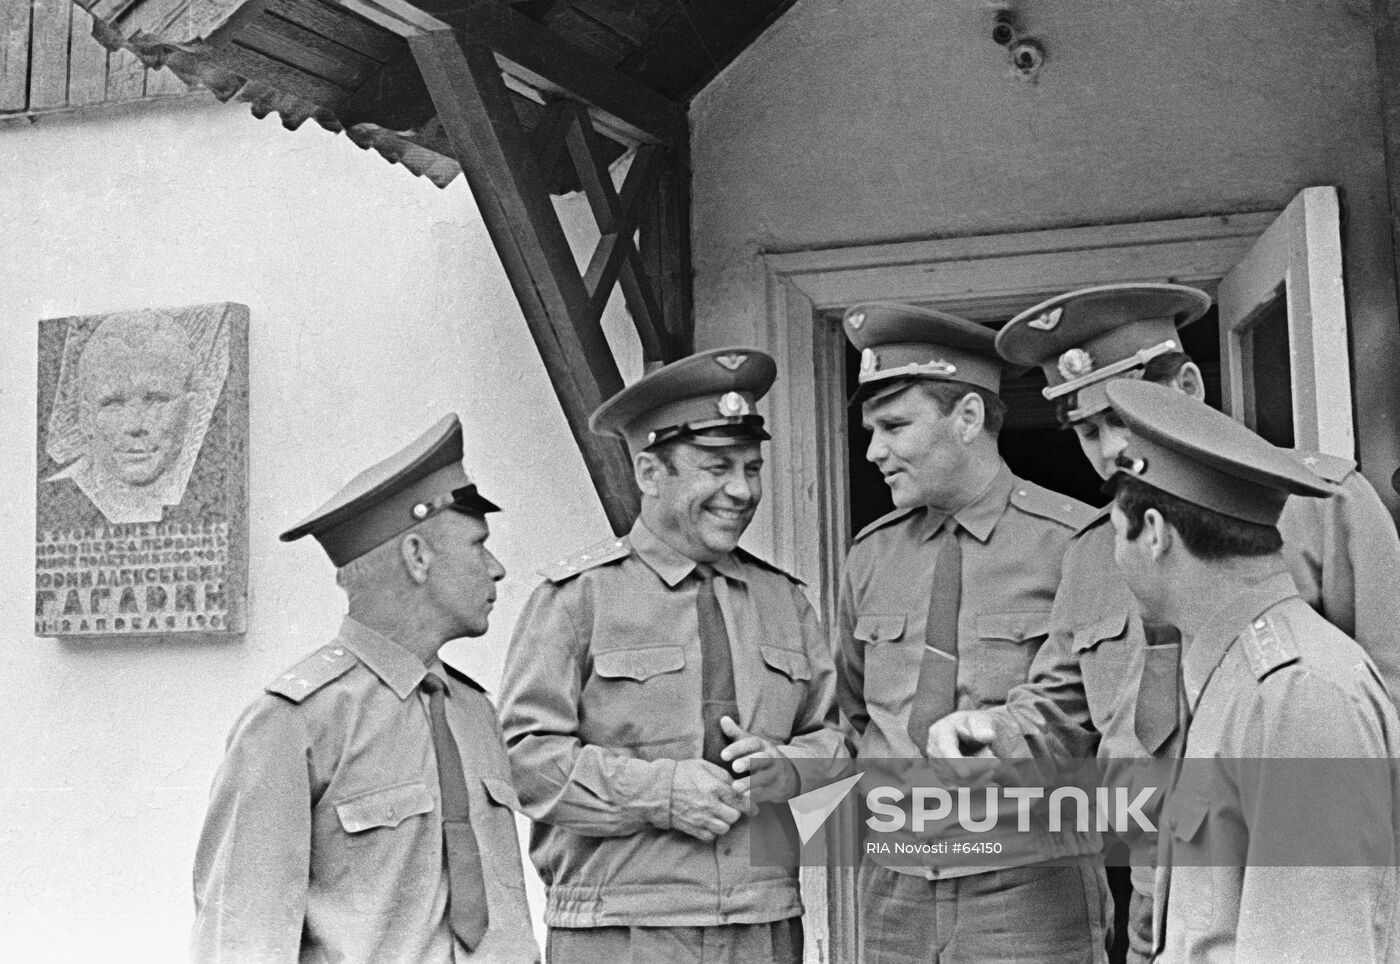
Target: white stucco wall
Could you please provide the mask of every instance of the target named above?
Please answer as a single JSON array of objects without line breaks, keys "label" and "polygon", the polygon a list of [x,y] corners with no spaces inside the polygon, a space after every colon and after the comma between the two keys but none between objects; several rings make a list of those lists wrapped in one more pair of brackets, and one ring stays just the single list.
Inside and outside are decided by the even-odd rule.
[{"label": "white stucco wall", "polygon": [[1172,0],[1165,2],[1018,0],[1014,5],[1027,32],[1043,41],[1049,56],[1036,84],[1021,81],[990,37],[994,4],[974,0],[801,0],[691,104],[697,321],[703,341],[762,338],[763,290],[756,282],[756,253],[1276,209],[1306,185],[1338,184],[1343,194],[1348,303],[1360,446],[1365,470],[1388,499],[1390,475],[1400,463],[1400,353],[1370,6],[1365,0]]},{"label": "white stucco wall", "polygon": [[[482,490],[506,509],[492,520],[492,546],[508,571],[487,637],[451,644],[444,654],[494,690],[513,621],[535,582],[534,569],[610,533],[541,363],[464,181],[442,191],[312,125],[293,133],[238,106],[202,101],[0,127],[0,479],[8,504],[0,519],[0,827],[0,957],[8,961],[180,961],[192,913],[189,870],[209,785],[232,720],[268,679],[333,634],[343,607],[330,564],[311,539],[284,546],[275,537],[362,468],[405,443],[447,411],[458,411],[465,422],[467,465]],[[36,324],[38,318],[216,301],[250,305],[250,604],[246,639],[228,642],[61,642],[32,636]],[[638,353],[613,310],[608,323],[629,378],[639,368]],[[588,223],[581,198],[561,203],[567,227]]]}]

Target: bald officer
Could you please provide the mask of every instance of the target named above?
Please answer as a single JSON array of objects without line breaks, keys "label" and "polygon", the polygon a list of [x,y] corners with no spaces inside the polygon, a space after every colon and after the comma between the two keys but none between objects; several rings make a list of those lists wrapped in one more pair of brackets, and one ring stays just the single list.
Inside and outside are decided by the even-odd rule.
[{"label": "bald officer", "polygon": [[315,537],[333,562],[350,610],[333,641],[277,677],[237,721],[216,779],[196,858],[193,958],[201,962],[539,962],[523,889],[522,866],[512,809],[518,807],[492,706],[478,683],[438,660],[437,651],[447,640],[484,635],[502,568],[487,547],[486,515],[498,508],[479,494],[462,469],[462,426],[452,414],[399,452],[356,476],[324,505],[280,538]]},{"label": "bald officer", "polygon": [[[1171,753],[1177,731],[1173,701],[1151,693],[1138,700],[1139,680],[1169,675],[1179,652],[1172,633],[1145,627],[1130,593],[1114,566],[1112,531],[1106,509],[1078,534],[1065,559],[1063,582],[1056,599],[1050,637],[1038,655],[1028,685],[1014,690],[1004,709],[985,717],[958,715],[943,721],[935,732],[938,756],[968,752],[998,736],[999,753],[1023,753],[1022,735],[1037,754],[1127,759]],[[1183,351],[1178,329],[1197,321],[1210,307],[1210,296],[1196,288],[1171,284],[1130,284],[1093,287],[1058,296],[1017,315],[997,334],[997,350],[1012,364],[1041,364],[1062,422],[1075,430],[1083,450],[1101,477],[1108,479],[1127,440],[1125,425],[1109,404],[1106,389],[1117,380],[1136,379],[1162,384],[1200,400],[1205,394],[1200,370]],[[1306,465],[1339,489],[1332,499],[1294,499],[1287,502],[1278,524],[1284,540],[1283,556],[1304,600],[1369,651],[1394,695],[1400,692],[1400,544],[1394,525],[1374,490],[1348,459],[1301,452]],[[1141,840],[1135,847],[1129,935],[1133,960],[1144,961],[1149,950],[1154,840]]]},{"label": "bald officer", "polygon": [[795,869],[756,866],[751,858],[746,796],[754,757],[834,758],[842,752],[832,705],[834,671],[825,640],[797,580],[737,546],[761,498],[761,442],[769,437],[755,406],[776,377],[773,359],[751,348],[731,348],[699,353],[652,372],[602,405],[590,419],[593,431],[626,439],[641,494],[641,514],[626,537],[606,540],[549,568],[518,622],[503,676],[503,728],[521,799],[535,822],[530,854],[547,888],[548,958],[556,964],[683,961],[746,964],[802,961],[801,904]]},{"label": "bald officer", "polygon": [[[997,451],[1004,406],[997,394],[1003,367],[990,329],[938,311],[896,304],[868,304],[850,309],[844,320],[847,337],[862,353],[858,392],[863,424],[871,436],[866,455],[882,472],[897,508],[859,533],[848,555],[840,595],[837,632],[840,706],[849,724],[858,758],[919,757],[932,723],[955,709],[997,706],[1026,675],[1047,631],[1063,554],[1074,532],[1093,516],[1086,505],[1013,476]],[[1099,869],[1072,861],[1062,865],[903,867],[866,863],[860,870],[860,933],[865,962],[974,962],[1012,959],[1079,963],[1104,959],[1106,889]],[[1097,845],[1085,839],[1075,844],[1090,853]]]},{"label": "bald officer", "polygon": [[[1356,642],[1317,614],[1299,594],[1282,556],[1277,521],[1288,499],[1328,497],[1333,486],[1222,413],[1168,387],[1122,379],[1107,385],[1107,399],[1132,433],[1119,464],[1111,521],[1118,567],[1148,623],[1173,626],[1183,639],[1178,680],[1185,760],[1163,820],[1163,864],[1157,881],[1155,960],[1165,962],[1392,961],[1400,957],[1394,833],[1397,805],[1393,765],[1400,743],[1400,718],[1374,664]],[[1350,774],[1344,793],[1328,793],[1316,773]]]}]

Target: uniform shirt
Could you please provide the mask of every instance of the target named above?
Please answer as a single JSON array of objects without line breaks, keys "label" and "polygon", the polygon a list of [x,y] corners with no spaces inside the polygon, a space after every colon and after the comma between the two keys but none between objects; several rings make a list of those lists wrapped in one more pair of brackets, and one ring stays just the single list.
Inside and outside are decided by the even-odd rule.
[{"label": "uniform shirt", "polygon": [[[1061,558],[1074,532],[1092,516],[1092,509],[1077,501],[1018,478],[1003,464],[985,493],[953,515],[959,526],[962,560],[956,693],[957,709],[979,709],[1000,704],[1013,686],[1024,681],[1048,629],[1051,606],[1059,580]],[[838,698],[858,759],[921,758],[924,751],[908,735],[908,723],[925,647],[925,633],[939,543],[935,538],[946,517],[924,507],[892,512],[858,534],[848,556],[840,595],[837,634],[839,678]],[[1045,857],[1096,850],[1097,843],[1066,837],[1038,837],[1035,845]],[[934,869],[895,867],[899,871],[931,877],[958,876],[994,868],[956,866]]]},{"label": "uniform shirt", "polygon": [[[702,756],[700,647],[693,562],[659,540],[639,519],[626,538],[609,542],[556,569],[531,597],[517,624],[503,674],[502,725],[521,800],[534,822],[530,854],[549,892],[545,923],[558,927],[685,926],[763,923],[801,913],[795,869],[755,866],[750,854],[750,818],[742,817],[719,839],[707,844],[670,827],[670,797],[676,762]],[[784,756],[832,759],[843,753],[832,705],[834,672],[826,641],[797,580],[737,549],[715,561],[715,590],[729,636],[740,727],[778,743]]]},{"label": "uniform shirt", "polygon": [[[962,552],[961,604],[958,619],[957,709],[978,709],[1001,704],[1012,687],[1025,680],[1033,659],[1048,631],[1050,612],[1060,574],[1061,558],[1074,532],[1092,516],[1092,509],[1077,501],[1015,477],[1004,463],[983,495],[954,514]],[[938,546],[935,536],[946,517],[928,508],[900,509],[876,521],[858,534],[847,557],[840,595],[837,634],[840,707],[851,730],[858,756],[881,758],[922,757],[924,747],[914,745],[906,730],[925,646],[925,632]]]},{"label": "uniform shirt", "polygon": [[493,709],[482,690],[466,677],[435,661],[431,669],[447,683],[446,711],[467,777],[470,815],[482,855],[490,927],[474,953],[455,941],[445,915],[449,888],[444,858],[439,783],[426,694],[417,688],[429,668],[401,646],[347,617],[336,639],[275,681],[242,715],[229,738],[226,758],[218,772],[196,857],[193,956],[196,961],[407,962],[485,961],[530,964],[540,959],[529,921],[513,809],[518,806]]},{"label": "uniform shirt", "polygon": [[[1114,564],[1114,533],[1106,507],[1065,553],[1063,576],[1052,615],[1050,637],[1037,655],[1028,684],[1013,691],[1003,712],[1012,729],[1028,736],[1032,752],[1052,756],[1086,756],[1097,752],[1101,758],[1135,758],[1164,751],[1171,724],[1149,726],[1151,746],[1144,748],[1135,730],[1136,698],[1144,660],[1157,658],[1155,646],[1149,651],[1136,603]],[[1400,536],[1374,489],[1350,462],[1320,456],[1325,477],[1339,483],[1339,493],[1327,499],[1296,497],[1288,499],[1278,526],[1284,541],[1283,557],[1304,601],[1367,650],[1393,697],[1400,697]]]},{"label": "uniform shirt", "polygon": [[[1374,667],[1357,644],[1316,614],[1298,595],[1291,576],[1284,571],[1242,591],[1215,613],[1183,650],[1181,683],[1189,713],[1184,756],[1219,760],[1208,769],[1186,762],[1163,821],[1163,859],[1156,895],[1159,961],[1170,962],[1388,961],[1400,959],[1393,816],[1400,803],[1390,766],[1346,771],[1357,775],[1376,841],[1391,854],[1384,866],[1326,867],[1267,866],[1266,853],[1298,853],[1298,827],[1282,830],[1284,812],[1300,796],[1271,782],[1290,772],[1280,767],[1234,771],[1235,761],[1307,758],[1332,761],[1394,758],[1400,745],[1400,718]],[[1207,866],[1206,854],[1237,854],[1238,866]],[[1347,846],[1350,841],[1313,841],[1313,845]],[[1359,834],[1358,822],[1347,819],[1348,831]]]}]

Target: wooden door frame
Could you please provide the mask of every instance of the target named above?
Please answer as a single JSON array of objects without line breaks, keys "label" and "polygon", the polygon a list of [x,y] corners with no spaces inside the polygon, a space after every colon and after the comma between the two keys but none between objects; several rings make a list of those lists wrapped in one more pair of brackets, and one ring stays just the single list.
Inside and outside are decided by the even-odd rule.
[{"label": "wooden door frame", "polygon": [[[849,305],[874,299],[935,304],[950,311],[975,309],[981,317],[1003,305],[1007,314],[1040,298],[1095,284],[1166,280],[1199,286],[1214,294],[1218,281],[1243,258],[1280,212],[1275,211],[835,248],[818,251],[759,254],[759,300],[765,307],[760,346],[776,357],[780,386],[767,403],[773,439],[767,457],[769,503],[767,543],[776,562],[806,580],[826,625],[833,623],[840,566],[850,539],[848,482],[846,474],[847,416],[843,393],[844,343],[837,317]],[[854,873],[803,869],[810,961],[856,961]],[[847,828],[835,827],[828,848],[840,848]]]}]

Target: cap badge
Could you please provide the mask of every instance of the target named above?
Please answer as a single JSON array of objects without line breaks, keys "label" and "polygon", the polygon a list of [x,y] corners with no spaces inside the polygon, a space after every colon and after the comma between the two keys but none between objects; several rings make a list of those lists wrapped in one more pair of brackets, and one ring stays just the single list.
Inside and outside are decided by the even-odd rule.
[{"label": "cap badge", "polygon": [[415,519],[420,520],[426,519],[430,512],[429,506],[425,503],[420,502],[414,505],[412,509],[412,514]]},{"label": "cap badge", "polygon": [[879,360],[877,355],[873,349],[867,348],[862,352],[860,369],[859,373],[861,377],[872,375],[879,370]]},{"label": "cap badge", "polygon": [[737,392],[732,391],[725,394],[718,400],[717,407],[721,416],[732,418],[745,416],[750,414],[750,408],[746,399]]},{"label": "cap badge", "polygon": [[1066,381],[1072,381],[1090,374],[1094,369],[1094,361],[1087,351],[1080,348],[1071,348],[1063,353],[1058,360],[1058,371]]},{"label": "cap badge", "polygon": [[721,366],[731,372],[736,371],[745,364],[749,356],[741,353],[732,353],[715,357],[715,361]]},{"label": "cap badge", "polygon": [[866,314],[862,311],[856,311],[848,315],[846,319],[852,330],[860,330],[866,319]]},{"label": "cap badge", "polygon": [[1028,327],[1042,331],[1050,331],[1057,327],[1062,317],[1064,310],[1063,305],[1042,313],[1027,323]]}]

